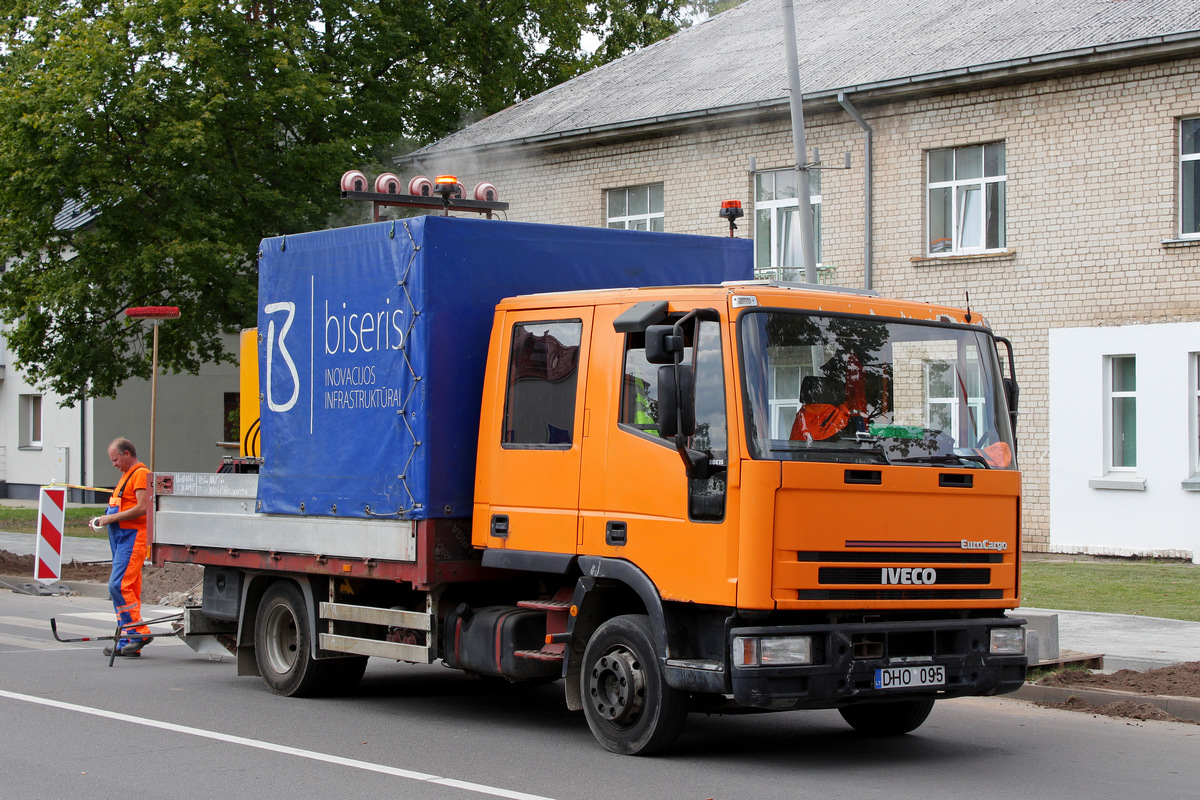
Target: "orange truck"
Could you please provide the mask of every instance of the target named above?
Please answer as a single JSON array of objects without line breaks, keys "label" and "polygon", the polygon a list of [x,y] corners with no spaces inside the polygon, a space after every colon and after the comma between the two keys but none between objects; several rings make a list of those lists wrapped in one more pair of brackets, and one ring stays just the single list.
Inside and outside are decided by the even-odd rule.
[{"label": "orange truck", "polygon": [[872,735],[907,733],[922,724],[937,699],[1013,692],[1026,677],[1023,621],[1004,614],[1019,605],[1020,483],[1013,430],[1017,395],[1011,346],[971,311],[882,298],[870,292],[751,280],[748,241],[427,217],[263,241],[258,329],[244,336],[243,461],[258,473],[156,473],[151,516],[154,561],[204,564],[203,602],[185,613],[185,639],[201,650],[218,642],[236,654],[239,675],[258,675],[279,695],[348,691],[361,679],[369,657],[433,664],[514,681],[562,681],[567,707],[582,711],[597,740],[613,753],[648,754],[670,747],[691,712],[836,708],[853,728]]}]

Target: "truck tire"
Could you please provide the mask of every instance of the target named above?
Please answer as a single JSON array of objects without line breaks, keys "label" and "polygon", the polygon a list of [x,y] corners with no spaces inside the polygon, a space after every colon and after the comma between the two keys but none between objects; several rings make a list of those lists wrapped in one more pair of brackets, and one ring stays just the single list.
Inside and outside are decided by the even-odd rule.
[{"label": "truck tire", "polygon": [[363,678],[368,662],[368,656],[351,656],[343,658],[334,659],[329,662],[332,666],[332,673],[328,684],[330,692],[343,693],[349,693],[357,687]]},{"label": "truck tire", "polygon": [[871,736],[892,736],[906,734],[916,729],[925,722],[933,707],[935,701],[931,698],[858,705],[839,708],[842,717],[858,732]]},{"label": "truck tire", "polygon": [[681,733],[687,714],[687,695],[667,685],[656,656],[649,618],[643,615],[625,615],[608,620],[596,630],[585,648],[580,681],[585,717],[594,736],[608,750],[618,754],[647,755],[662,751],[671,745]]},{"label": "truck tire", "polygon": [[326,688],[333,673],[332,661],[325,660],[319,661],[313,658],[306,607],[303,596],[296,585],[287,581],[277,581],[268,588],[258,608],[255,626],[255,658],[261,674],[269,689],[275,694],[300,697],[319,693]]}]

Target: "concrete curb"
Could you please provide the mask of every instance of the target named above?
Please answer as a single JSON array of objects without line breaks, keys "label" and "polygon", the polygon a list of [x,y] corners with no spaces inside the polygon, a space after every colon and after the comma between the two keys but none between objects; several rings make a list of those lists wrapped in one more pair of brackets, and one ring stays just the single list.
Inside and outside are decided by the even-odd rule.
[{"label": "concrete curb", "polygon": [[1200,698],[1151,695],[1116,690],[1042,686],[1026,682],[1017,692],[1007,696],[1016,699],[1038,703],[1063,703],[1074,697],[1089,703],[1100,706],[1107,705],[1127,700],[1135,703],[1152,705],[1178,718],[1200,722]]}]

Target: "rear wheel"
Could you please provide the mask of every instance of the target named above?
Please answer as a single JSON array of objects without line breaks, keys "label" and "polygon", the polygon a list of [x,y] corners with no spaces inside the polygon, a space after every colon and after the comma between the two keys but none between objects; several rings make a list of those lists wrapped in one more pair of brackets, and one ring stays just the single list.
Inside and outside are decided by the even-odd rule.
[{"label": "rear wheel", "polygon": [[272,692],[286,696],[307,696],[317,693],[326,687],[333,673],[332,661],[314,659],[305,603],[299,588],[293,583],[281,581],[273,584],[266,592],[258,609],[255,628],[255,657],[261,675]]},{"label": "rear wheel", "polygon": [[658,665],[649,619],[643,615],[627,615],[611,619],[600,626],[587,644],[580,678],[585,716],[594,736],[609,751],[620,754],[647,755],[664,750],[672,744],[681,732],[687,716],[687,698],[685,694],[668,686]]},{"label": "rear wheel", "polygon": [[854,729],[864,734],[874,736],[893,736],[909,733],[923,724],[933,708],[934,699],[921,699],[867,704],[843,707],[838,710],[842,716]]}]

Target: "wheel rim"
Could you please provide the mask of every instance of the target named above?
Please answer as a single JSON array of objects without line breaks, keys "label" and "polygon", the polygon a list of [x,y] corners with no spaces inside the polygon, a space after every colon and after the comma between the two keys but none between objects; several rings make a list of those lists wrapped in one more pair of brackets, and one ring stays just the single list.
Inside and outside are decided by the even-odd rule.
[{"label": "wheel rim", "polygon": [[639,719],[645,704],[645,675],[635,654],[622,645],[608,651],[593,664],[589,677],[588,688],[590,699],[600,717],[618,727],[629,727]]},{"label": "wheel rim", "polygon": [[298,655],[298,636],[296,619],[289,608],[282,603],[271,608],[267,616],[265,628],[266,637],[266,655],[268,664],[272,670],[280,674],[288,673],[295,665]]}]

